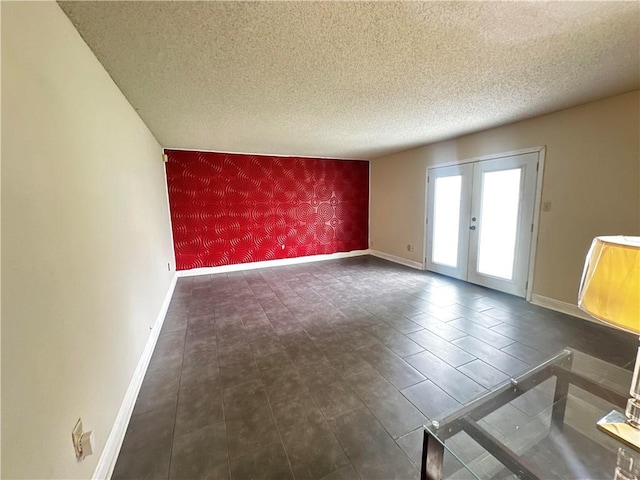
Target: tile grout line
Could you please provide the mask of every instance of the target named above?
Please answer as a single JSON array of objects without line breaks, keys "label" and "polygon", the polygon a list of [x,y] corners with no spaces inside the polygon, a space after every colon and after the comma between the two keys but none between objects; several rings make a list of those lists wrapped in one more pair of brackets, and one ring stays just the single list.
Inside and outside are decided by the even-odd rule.
[{"label": "tile grout line", "polygon": [[[176,410],[175,408],[173,427],[171,441],[171,446],[169,454],[169,463],[167,477],[169,480],[171,477],[171,473],[172,457],[174,444],[177,419],[178,408],[180,399],[180,394],[182,382],[182,375],[184,363],[184,359],[186,347],[186,340],[189,327],[189,322],[190,314],[191,313],[187,313],[187,324],[185,330],[183,345],[182,358],[180,368],[180,377],[178,383],[178,394],[176,400]],[[189,305],[191,302],[191,292],[190,290],[189,299]],[[189,306],[187,311],[189,312]]]}]

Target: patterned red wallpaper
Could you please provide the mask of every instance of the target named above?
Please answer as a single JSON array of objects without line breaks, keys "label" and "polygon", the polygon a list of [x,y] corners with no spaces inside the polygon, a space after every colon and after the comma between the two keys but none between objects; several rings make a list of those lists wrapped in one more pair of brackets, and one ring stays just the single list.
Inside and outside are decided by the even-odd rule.
[{"label": "patterned red wallpaper", "polygon": [[369,166],[367,161],[330,160],[306,158],[265,156],[166,150],[169,160],[166,164],[170,205],[177,270],[349,251],[368,248]]}]

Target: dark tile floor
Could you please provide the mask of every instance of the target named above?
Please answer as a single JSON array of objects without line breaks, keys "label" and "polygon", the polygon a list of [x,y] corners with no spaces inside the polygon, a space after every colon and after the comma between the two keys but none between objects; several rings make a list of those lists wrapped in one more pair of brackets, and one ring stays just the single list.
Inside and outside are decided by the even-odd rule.
[{"label": "dark tile floor", "polygon": [[179,279],[165,323],[138,398],[113,478],[312,479],[417,479],[421,439],[420,427],[429,419],[456,408],[504,380],[527,369],[568,345],[628,368],[634,356],[636,337],[531,305],[521,299],[434,274],[417,271],[367,256],[335,261]]}]

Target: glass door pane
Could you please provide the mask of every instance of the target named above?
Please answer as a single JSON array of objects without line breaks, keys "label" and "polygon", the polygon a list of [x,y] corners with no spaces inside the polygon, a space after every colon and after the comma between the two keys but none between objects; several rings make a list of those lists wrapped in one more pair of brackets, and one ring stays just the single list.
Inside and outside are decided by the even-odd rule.
[{"label": "glass door pane", "polygon": [[471,189],[473,174],[473,164],[462,164],[452,166],[429,169],[428,180],[426,254],[425,265],[428,270],[466,280],[469,245],[468,227],[471,204]]},{"label": "glass door pane", "polygon": [[538,154],[536,152],[480,161],[474,164],[471,215],[469,226],[469,256],[467,281],[508,293],[524,297],[526,293],[533,220]]},{"label": "glass door pane", "polygon": [[513,276],[516,241],[518,230],[518,215],[520,204],[521,168],[489,172],[483,172],[482,179],[482,189],[480,217],[483,221],[479,227],[478,272],[500,278],[512,280]]},{"label": "glass door pane", "polygon": [[433,227],[432,262],[456,268],[458,264],[458,248],[462,175],[451,176],[436,178],[435,181]]}]

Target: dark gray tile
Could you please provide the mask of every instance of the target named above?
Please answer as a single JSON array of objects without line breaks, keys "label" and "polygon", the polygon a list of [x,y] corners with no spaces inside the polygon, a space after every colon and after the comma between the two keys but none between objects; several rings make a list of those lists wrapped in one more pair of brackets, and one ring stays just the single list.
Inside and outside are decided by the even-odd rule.
[{"label": "dark gray tile", "polygon": [[228,422],[234,420],[251,417],[253,415],[262,416],[266,418],[271,418],[270,408],[264,386],[260,380],[239,385],[225,390],[223,394],[225,420]]},{"label": "dark gray tile", "polygon": [[549,358],[549,354],[537,350],[517,342],[505,347],[501,350],[516,358],[533,366],[543,362]]},{"label": "dark gray tile", "polygon": [[365,453],[352,459],[351,463],[356,469],[359,475],[363,478],[375,480],[418,480],[420,476],[418,471],[412,464],[409,459],[399,447],[394,443],[392,447],[385,451],[378,454]]},{"label": "dark gray tile", "polygon": [[236,420],[230,420],[226,421],[229,455],[232,460],[232,466],[234,458],[258,451],[275,442],[281,442],[274,420],[270,414],[267,416],[254,412],[246,415]]},{"label": "dark gray tile", "polygon": [[181,385],[177,409],[175,427],[175,435],[179,435],[207,426],[218,424],[224,422],[220,382],[218,381],[204,380],[202,381]]},{"label": "dark gray tile", "polygon": [[529,365],[511,356],[504,352],[474,338],[469,336],[454,341],[453,343],[482,360],[507,374],[512,376],[523,372],[529,368]]},{"label": "dark gray tile", "polygon": [[476,382],[488,389],[493,388],[504,382],[509,380],[509,376],[480,360],[475,360],[459,367],[458,370],[465,374]]},{"label": "dark gray tile", "polygon": [[149,445],[159,443],[170,449],[174,430],[175,412],[175,407],[163,408],[165,409],[155,410],[137,415],[131,417],[121,449],[123,452],[129,452],[144,448]]},{"label": "dark gray tile", "polygon": [[311,390],[311,394],[324,415],[326,419],[331,419],[353,410],[364,407],[363,403],[353,390],[343,381],[338,381],[320,386]]},{"label": "dark gray tile", "polygon": [[418,409],[402,395],[399,394],[394,397],[383,400],[373,400],[366,402],[367,406],[378,420],[393,438],[397,438],[418,427],[424,424],[427,420]]},{"label": "dark gray tile", "polygon": [[360,480],[359,476],[351,464],[349,464],[325,476],[320,480]]},{"label": "dark gray tile", "polygon": [[252,359],[246,359],[236,362],[232,362],[225,365],[221,365],[220,370],[221,379],[222,383],[225,388],[242,384],[252,380],[258,379],[260,376],[254,360]]},{"label": "dark gray tile", "polygon": [[220,380],[220,370],[217,363],[198,363],[194,362],[187,365],[183,365],[180,381],[181,386],[202,381],[211,381]]},{"label": "dark gray tile", "polygon": [[459,402],[465,404],[475,397],[485,392],[483,387],[466,376],[444,361],[429,352],[425,351],[406,358],[408,362],[425,375],[434,383]]},{"label": "dark gray tile", "polygon": [[466,336],[466,334],[442,321],[430,316],[429,314],[422,314],[417,316],[412,317],[412,319],[426,330],[443,338],[449,341]]},{"label": "dark gray tile", "polygon": [[421,465],[423,445],[424,428],[419,428],[411,432],[396,440],[396,442],[409,458],[413,464],[418,469],[420,469]]},{"label": "dark gray tile", "polygon": [[287,368],[276,368],[269,370],[262,371],[259,376],[265,386],[265,390],[269,399],[272,403],[284,398],[293,397],[308,392],[308,388],[295,368],[291,366]]},{"label": "dark gray tile", "polygon": [[300,425],[283,435],[283,441],[295,478],[306,479],[318,479],[349,463],[348,459],[326,422]]},{"label": "dark gray tile", "polygon": [[167,480],[169,475],[169,468],[171,452],[171,445],[165,445],[161,443],[147,445],[135,451],[121,451],[112,475],[112,479],[117,480]]},{"label": "dark gray tile", "polygon": [[374,326],[369,329],[376,338],[388,348],[401,357],[411,355],[419,352],[423,350],[423,348],[393,328],[384,326]]},{"label": "dark gray tile", "polygon": [[366,361],[360,353],[362,351],[358,350],[356,351],[346,351],[327,356],[330,362],[343,378],[369,370],[372,368],[369,362]]},{"label": "dark gray tile", "polygon": [[461,407],[460,403],[450,396],[430,380],[427,380],[418,384],[402,390],[402,394],[414,404],[427,418],[432,419],[442,416],[443,414],[451,412]]},{"label": "dark gray tile", "polygon": [[183,479],[187,480],[228,478],[229,468],[225,427],[224,423],[212,426],[206,426],[183,435],[176,436],[174,440],[171,458],[170,479]]},{"label": "dark gray tile", "polygon": [[395,442],[389,434],[382,426],[372,413],[366,409],[360,409],[348,413],[329,421],[329,425],[348,456],[351,459],[364,455],[379,454],[385,451],[392,450],[395,446]]},{"label": "dark gray tile", "polygon": [[295,431],[298,431],[325,423],[325,419],[320,409],[309,392],[295,397],[284,398],[271,404],[272,411],[279,430],[283,437]]},{"label": "dark gray tile", "polygon": [[163,324],[161,334],[168,333],[176,331],[185,331],[187,327],[188,319],[188,312],[186,308],[182,311],[176,310],[172,312],[170,311],[168,312]]},{"label": "dark gray tile", "polygon": [[464,319],[458,319],[449,322],[449,325],[458,329],[473,337],[474,337],[499,349],[511,344],[515,341],[508,337],[502,335],[495,331],[477,324],[470,320]]},{"label": "dark gray tile", "polygon": [[475,357],[462,349],[454,345],[440,337],[424,330],[408,335],[412,340],[419,344],[434,355],[440,358],[454,367],[462,365],[475,359]]},{"label": "dark gray tile", "polygon": [[277,368],[286,369],[294,366],[287,353],[283,350],[278,352],[267,355],[262,356],[258,356],[254,359],[259,372],[269,371]]},{"label": "dark gray tile", "polygon": [[323,386],[323,385],[341,380],[342,378],[338,371],[333,366],[325,356],[321,360],[307,364],[301,365],[297,365],[296,367],[304,383],[311,389]]},{"label": "dark gray tile", "polygon": [[175,407],[177,402],[181,371],[179,365],[166,368],[162,365],[148,370],[138,395],[133,414],[135,415],[158,409]]},{"label": "dark gray tile", "polygon": [[376,370],[371,370],[348,378],[344,381],[357,393],[357,395],[366,402],[377,400],[383,400],[387,398],[395,398],[399,390],[390,383]]},{"label": "dark gray tile", "polygon": [[294,479],[287,456],[281,442],[277,441],[264,446],[253,453],[230,459],[231,475],[232,480],[244,480],[248,479],[257,480],[279,480]]},{"label": "dark gray tile", "polygon": [[394,353],[382,346],[378,346],[360,350],[360,354],[393,385],[398,389],[406,388],[406,387],[423,381],[426,378],[408,364],[401,358]]},{"label": "dark gray tile", "polygon": [[406,334],[420,330],[422,327],[418,324],[409,319],[402,315],[398,314],[392,314],[381,318],[385,323],[394,328],[401,333]]},{"label": "dark gray tile", "polygon": [[348,327],[342,327],[338,330],[348,346],[355,350],[372,346],[380,342],[364,328],[355,328],[352,326]]},{"label": "dark gray tile", "polygon": [[274,353],[283,352],[284,348],[278,339],[275,337],[264,335],[253,339],[250,343],[251,349],[255,357],[266,356]]}]

